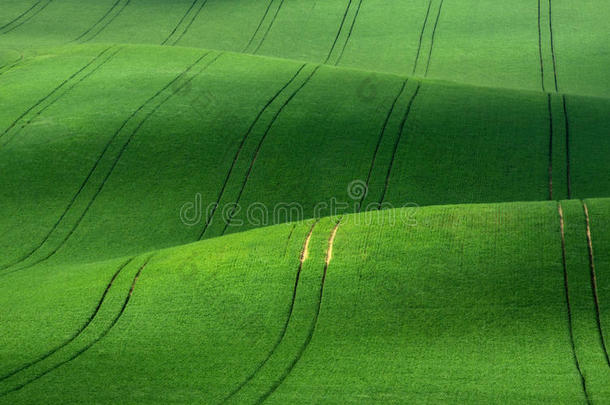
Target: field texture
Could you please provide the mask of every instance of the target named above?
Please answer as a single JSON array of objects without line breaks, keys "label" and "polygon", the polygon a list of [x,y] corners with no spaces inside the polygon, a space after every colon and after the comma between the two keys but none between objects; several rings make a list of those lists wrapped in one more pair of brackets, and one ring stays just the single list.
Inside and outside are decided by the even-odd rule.
[{"label": "field texture", "polygon": [[251,0],[0,0],[0,404],[337,403],[610,403],[610,55],[610,2],[551,0]]}]

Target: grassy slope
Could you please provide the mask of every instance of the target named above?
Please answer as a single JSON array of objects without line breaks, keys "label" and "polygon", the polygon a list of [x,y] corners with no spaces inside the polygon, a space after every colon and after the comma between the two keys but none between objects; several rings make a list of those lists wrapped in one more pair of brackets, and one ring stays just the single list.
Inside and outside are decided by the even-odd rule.
[{"label": "grassy slope", "polygon": [[[317,323],[315,317],[329,239],[335,220],[325,219],[315,225],[299,280],[294,308],[283,340],[253,378],[229,400],[252,402],[277,384],[295,359],[300,359],[269,398],[271,403],[302,402],[398,402],[415,399],[448,402],[528,401],[583,402],[584,396],[572,357],[564,285],[560,225],[556,202],[433,207],[345,216],[337,231],[324,284],[322,303]],[[286,321],[301,251],[312,222],[254,230],[155,253],[138,278],[126,310],[108,334],[74,360],[1,400],[15,403],[46,400],[77,403],[92,397],[99,403],[219,402],[255,371],[275,345]],[[588,266],[576,266],[574,260],[586,259],[585,234],[578,202],[564,202],[571,306],[579,362],[586,371],[588,395],[603,402],[610,379],[599,347],[581,346],[582,339],[597,340],[595,322],[583,308],[592,303],[591,296],[576,297],[577,291],[588,289]],[[45,272],[50,287],[61,284],[70,291],[82,282],[64,277],[69,272],[56,267]],[[76,327],[76,320],[63,318],[63,308],[48,307],[39,310],[63,328]],[[125,297],[142,257],[125,267],[130,275],[116,285],[118,296]],[[588,200],[593,219],[607,212],[610,200]],[[95,283],[99,295],[108,277],[118,264],[106,263],[106,272]],[[98,317],[111,318],[120,309],[114,304],[103,304]],[[42,349],[34,345],[19,348],[22,358],[35,357]],[[9,276],[13,285],[29,280],[37,274],[22,272]],[[66,347],[65,359],[87,344],[76,341]],[[597,220],[593,228],[599,241],[609,230]],[[313,337],[300,358],[299,353],[314,323]],[[26,312],[23,317],[26,322],[41,315]],[[46,368],[39,364],[32,376],[43,374]],[[45,342],[44,331],[31,338]],[[406,226],[405,217],[417,221]],[[12,385],[26,377],[16,376]],[[86,338],[94,340],[99,330]],[[5,379],[2,388],[11,387]]]},{"label": "grassy slope", "polygon": [[[0,400],[9,403],[98,401],[112,403],[220,401],[251,402],[272,392],[269,401],[396,402],[407,400],[502,402],[549,401],[572,403],[585,400],[573,353],[586,380],[587,394],[595,403],[607,400],[610,379],[600,333],[610,343],[610,260],[608,256],[610,203],[605,199],[588,200],[600,310],[594,302],[581,202],[564,202],[566,260],[563,268],[557,205],[551,202],[468,206],[442,206],[399,212],[416,214],[417,227],[356,225],[352,216],[339,228],[316,330],[306,351],[301,352],[315,319],[328,239],[334,224],[327,218],[315,226],[290,322],[285,323],[303,242],[312,223],[285,225],[226,236],[164,251],[155,250],[199,240],[206,217],[190,228],[179,221],[180,208],[201,192],[203,204],[300,202],[306,218],[314,216],[314,204],[335,199],[348,202],[347,213],[358,207],[345,188],[353,179],[366,180],[370,190],[362,204],[425,205],[548,199],[550,177],[554,199],[610,196],[607,135],[610,87],[605,70],[609,56],[602,37],[609,6],[587,1],[575,7],[565,0],[552,2],[554,71],[547,3],[542,1],[540,50],[535,2],[411,2],[290,0],[241,4],[224,1],[106,0],[84,5],[73,0],[17,2],[3,0],[0,27],[24,13],[25,24],[0,28],[0,225],[0,323],[0,393],[46,375]],[[248,229],[255,224],[225,228],[217,211],[202,238]],[[563,270],[568,277],[571,323],[567,320]],[[279,59],[224,53],[219,51],[254,53]],[[233,214],[232,224],[245,220],[244,211]],[[42,360],[13,375],[4,377],[37,359]],[[398,211],[366,214],[373,219]],[[126,257],[156,251],[129,261]],[[274,349],[285,324],[285,336]]]}]

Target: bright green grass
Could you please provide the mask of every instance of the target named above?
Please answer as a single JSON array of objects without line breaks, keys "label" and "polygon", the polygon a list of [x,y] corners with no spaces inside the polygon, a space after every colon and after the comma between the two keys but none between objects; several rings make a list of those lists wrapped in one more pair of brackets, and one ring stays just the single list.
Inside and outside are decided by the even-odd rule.
[{"label": "bright green grass", "polygon": [[[599,2],[533,1],[225,0],[0,0],[0,403],[295,403],[608,403],[610,399],[610,199],[609,165],[610,57],[604,30],[610,7]],[[367,194],[354,198],[348,186],[366,186]],[[305,262],[299,263],[305,241],[311,231]],[[586,238],[585,203],[588,208],[591,238]]]},{"label": "bright green grass", "polygon": [[[314,227],[287,332],[267,362],[231,400],[250,404],[279,382],[303,346],[313,321],[315,326],[312,339],[292,370],[268,399],[272,403],[301,402],[316,403],[432,401],[486,403],[497,400],[508,403],[538,402],[581,403],[585,398],[572,356],[564,286],[561,240],[557,202],[435,207],[384,211],[343,217],[337,232],[326,276],[318,321],[314,322],[329,238],[336,219],[324,219]],[[266,357],[278,339],[288,313],[301,249],[312,221],[296,225],[283,225],[237,234],[154,253],[139,277],[125,311],[110,332],[80,356],[2,399],[6,403],[52,402],[143,403],[193,402],[218,403],[251,374]],[[56,302],[52,295],[40,295],[30,280],[43,278],[49,291],[60,286],[73,293],[64,300],[91,311],[120,260],[83,267],[84,277],[70,277],[77,267],[41,267],[37,271],[15,273],[4,278],[2,289],[20,286],[25,298],[2,305],[2,317],[23,307],[21,327],[5,339],[3,371],[44,352],[54,330],[32,330],[42,315],[65,331],[77,329],[87,315],[66,317],[63,306],[43,305],[34,312],[34,302]],[[590,295],[576,296],[589,288],[585,230],[579,202],[564,202],[571,310],[580,365],[586,372],[588,395],[599,404],[607,401],[609,377],[599,346],[581,346],[583,339],[598,342]],[[66,346],[54,361],[68,359],[104,331],[127,291],[144,255],[125,267],[126,275],[117,281],[88,333]],[[607,211],[610,200],[587,200],[593,219]],[[13,377],[12,384],[44,372],[52,362],[35,365],[32,372]],[[593,228],[600,242],[608,227],[596,221]],[[83,302],[82,284],[86,278],[91,292],[89,302]],[[22,345],[21,335],[43,345]],[[93,268],[99,268],[97,277],[89,279]],[[5,379],[3,389],[12,386]],[[404,218],[416,220],[406,225]]]}]

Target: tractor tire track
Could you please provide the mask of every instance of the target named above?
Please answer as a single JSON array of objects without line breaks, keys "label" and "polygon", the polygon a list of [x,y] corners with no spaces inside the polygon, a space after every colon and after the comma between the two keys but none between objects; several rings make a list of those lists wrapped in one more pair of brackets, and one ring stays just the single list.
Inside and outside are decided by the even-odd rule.
[{"label": "tractor tire track", "polygon": [[5,396],[10,393],[20,390],[35,381],[43,377],[53,371],[77,358],[88,350],[106,336],[114,327],[118,322],[125,311],[134,291],[137,282],[142,272],[154,255],[150,255],[140,267],[133,279],[128,293],[118,314],[114,318],[110,324],[98,337],[88,344],[86,345],[69,358],[51,367],[45,371],[9,390],[0,393],[0,397]]},{"label": "tractor tire track", "polygon": [[320,68],[320,64],[313,69],[313,71],[303,82],[288,98],[274,115],[266,129],[258,144],[249,166],[235,202],[235,205],[231,211],[222,232],[224,235],[235,213],[236,206],[238,205],[247,183],[261,148],[269,132],[276,120],[283,110],[292,100],[305,86]]},{"label": "tractor tire track", "polygon": [[552,165],[553,157],[553,149],[554,127],[553,122],[552,103],[551,94],[547,92],[547,102],[549,118],[549,140],[548,163],[548,172],[549,194],[549,200],[553,200],[553,163]]},{"label": "tractor tire track", "polygon": [[[89,182],[102,159],[120,133],[133,118],[149,104],[171,86],[183,77],[196,65],[212,52],[210,51],[206,52],[193,63],[149,98],[128,116],[114,133],[106,144],[104,148],[97,158],[94,164],[67,206],[62,214],[42,242],[36,248],[20,261],[4,267],[1,269],[6,269],[16,265],[26,260],[39,250],[45,243],[53,232],[57,229],[68,213],[85,187]],[[49,254],[34,263],[16,270],[20,270],[31,267],[53,256],[69,238],[72,234],[94,201],[92,199],[76,224],[56,249]],[[94,199],[98,195],[120,158],[120,156],[115,160],[111,169],[96,192]],[[143,124],[152,114],[150,112],[132,133],[129,139],[131,139]],[[217,60],[223,54],[219,54],[210,64]],[[170,94],[170,97],[177,93],[182,87]],[[3,273],[2,275],[10,274],[13,271]],[[121,155],[127,145],[120,152]],[[166,98],[162,103],[168,100]],[[153,112],[157,111],[154,108]]]},{"label": "tractor tire track", "polygon": [[566,248],[563,210],[560,202],[557,204],[560,223],[561,248],[562,252],[562,263],[563,271],[564,291],[566,303],[569,337],[575,367],[579,375],[584,395],[588,404],[592,404],[587,390],[586,381],[582,371],[576,350],[573,328],[572,314],[570,300],[566,253]]},{"label": "tractor tire track", "polygon": [[22,120],[25,116],[43,103],[59,91],[78,75],[84,71],[90,66],[94,63],[113,47],[109,47],[105,49],[86,64],[71,75],[57,86],[50,92],[45,96],[37,101],[35,104],[30,107],[24,112],[7,127],[0,135],[0,140]]},{"label": "tractor tire track", "polygon": [[545,78],[544,65],[543,51],[542,42],[542,33],[541,10],[541,0],[538,0],[537,5],[538,30],[538,41],[539,55],[540,67],[541,81],[542,91],[546,93],[545,87],[545,83],[544,76]]},{"label": "tractor tire track", "polygon": [[0,27],[0,31],[4,30],[6,28],[17,21],[23,17],[41,3],[44,0],[39,0],[36,2],[30,7],[16,17],[12,20],[5,24],[1,26]]},{"label": "tractor tire track", "polygon": [[183,31],[178,37],[172,44],[174,46],[186,35],[188,31],[200,14],[203,9],[207,3],[207,0],[203,0],[200,6],[187,25]]},{"label": "tractor tire track", "polygon": [[396,154],[404,131],[404,127],[409,116],[413,104],[419,92],[421,85],[418,81],[416,89],[410,99],[405,113],[399,127],[398,135],[394,144],[391,157],[390,163],[389,163],[385,179],[384,188],[378,204],[379,207],[381,207],[385,198],[389,185],[389,181],[393,167],[395,159]]},{"label": "tractor tire track", "polygon": [[335,66],[337,66],[340,62],[343,56],[352,34],[355,26],[356,21],[360,11],[363,0],[359,0],[354,17],[351,23],[346,40],[343,45],[342,49],[336,62],[335,61]]},{"label": "tractor tire track", "polygon": [[225,403],[235,395],[255,377],[276,351],[283,340],[287,332],[289,324],[293,314],[300,277],[303,265],[308,256],[309,244],[315,227],[319,220],[315,220],[307,233],[299,258],[299,263],[296,274],[291,301],[286,319],[279,337],[278,338],[266,357],[249,376],[224,398],[221,402]]},{"label": "tractor tire track", "polygon": [[93,25],[72,41],[73,42],[79,41],[80,40],[92,31],[97,25],[101,24],[108,15],[119,5],[122,0],[118,0],[106,11],[107,12],[101,16]]},{"label": "tractor tire track", "polygon": [[26,369],[46,359],[76,339],[89,325],[97,315],[107,295],[115,280],[121,271],[132,262],[133,258],[129,258],[126,262],[122,263],[112,276],[98,302],[94,310],[84,324],[67,340],[36,359],[0,377],[0,382],[1,382]]},{"label": "tractor tire track", "polygon": [[184,21],[192,10],[196,4],[198,0],[194,0],[191,5],[187,10],[185,13],[174,28],[170,33],[166,39],[161,43],[161,45],[165,45],[169,40],[177,31],[180,26]]},{"label": "tractor tire track", "polygon": [[422,46],[425,29],[427,25],[432,4],[432,0],[429,0],[427,10],[425,16],[420,33],[418,46],[412,72],[413,76],[415,74]]},{"label": "tractor tire track", "polygon": [[[53,0],[47,0],[44,4],[36,10],[32,11],[32,10],[43,1],[39,1],[33,6],[25,12],[15,19],[1,28],[0,29],[0,35],[7,34],[20,27],[29,21],[45,9]],[[9,27],[8,26],[20,19],[25,16],[25,17],[25,19],[21,21],[16,25]],[[26,16],[25,15],[31,11],[33,12]]]},{"label": "tractor tire track", "polygon": [[256,54],[259,50],[266,39],[275,22],[280,11],[283,5],[285,0],[281,0],[279,5],[272,19],[263,36],[261,40],[255,49],[253,53],[254,54]]},{"label": "tractor tire track", "polygon": [[264,13],[259,22],[257,27],[246,46],[242,49],[242,53],[245,53],[246,51],[251,45],[258,32],[259,32],[261,28],[263,23],[267,16],[274,1],[275,0],[270,0]]},{"label": "tractor tire track", "polygon": [[[60,95],[56,98],[51,101],[39,110],[33,114],[33,116],[26,121],[16,131],[20,131],[25,128],[41,115],[49,108],[51,107],[61,99],[72,91],[76,87],[100,69],[107,63],[117,55],[117,54],[123,49],[119,48],[111,54],[99,64],[69,87],[64,93]],[[0,145],[1,148],[9,144],[14,137],[19,133],[16,132],[13,137],[8,139],[4,144]]]},{"label": "tractor tire track", "polygon": [[588,254],[590,270],[591,286],[596,312],[596,321],[601,345],[603,349],[605,357],[608,367],[610,367],[610,358],[604,336],[600,311],[600,304],[597,285],[597,281],[593,248],[590,225],[589,212],[586,202],[582,201],[585,219],[586,231],[586,236],[588,248]]},{"label": "tractor tire track", "polygon": [[94,39],[106,29],[111,23],[115,21],[116,18],[120,16],[125,9],[131,2],[131,0],[126,0],[124,4],[122,6],[118,11],[117,13],[116,13],[105,22],[104,25],[91,36],[87,39],[82,42],[86,42],[85,43],[90,41]]},{"label": "tractor tire track", "polygon": [[[408,79],[403,81],[399,91],[393,101],[384,121],[383,125],[379,134],[377,142],[374,150],[366,180],[365,185],[368,191],[369,186],[379,149],[387,127],[387,125],[398,101],[405,89],[408,82]],[[363,201],[366,197],[366,193],[364,193],[360,199],[357,204],[357,212],[361,211]]]},{"label": "tractor tire track", "polygon": [[548,14],[549,22],[550,44],[552,58],[553,70],[554,80],[555,92],[559,92],[558,84],[556,59],[554,47],[554,41],[552,21],[552,0],[548,0],[548,6],[549,10]]},{"label": "tractor tire track", "polygon": [[441,14],[444,1],[445,0],[441,0],[433,29],[431,38],[431,42],[428,57],[424,76],[426,77],[428,74],[428,72],[430,65],[432,57],[432,53],[434,48],[434,41],[437,29]]},{"label": "tractor tire track", "polygon": [[15,61],[6,64],[0,67],[0,76],[10,71],[15,67],[23,62],[24,58],[23,54],[21,54],[19,58]]},{"label": "tractor tire track", "polygon": [[332,259],[333,246],[336,235],[342,219],[339,219],[333,229],[329,238],[325,261],[318,300],[316,312],[306,339],[296,356],[277,382],[257,400],[256,404],[261,404],[273,394],[285,380],[300,360],[308,347],[312,339],[316,329],[322,305],[325,282],[329,265]]},{"label": "tractor tire track", "polygon": [[340,35],[342,31],[350,8],[353,0],[348,0],[348,3],[341,21],[339,28],[335,37],[332,45],[324,62],[322,63],[327,64],[329,60],[336,45]]},{"label": "tractor tire track", "polygon": [[197,240],[201,240],[208,228],[224,194],[226,187],[243,148],[253,129],[263,114],[267,109],[280,95],[297,77],[301,72],[305,68],[306,64],[302,64],[296,72],[267,102],[257,115],[242,138],[228,172],[227,173],[215,204],[214,205]]}]

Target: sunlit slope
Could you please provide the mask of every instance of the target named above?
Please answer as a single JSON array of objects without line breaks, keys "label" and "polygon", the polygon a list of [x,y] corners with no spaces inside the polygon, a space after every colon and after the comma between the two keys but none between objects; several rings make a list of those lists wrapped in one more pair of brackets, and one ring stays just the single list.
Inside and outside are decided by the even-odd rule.
[{"label": "sunlit slope", "polygon": [[[380,211],[258,229],[139,256],[90,265],[42,267],[5,276],[1,285],[3,332],[0,402],[13,404],[37,402],[156,403],[253,403],[266,398],[268,402],[355,403],[422,401],[463,403],[522,402],[603,403],[609,400],[610,375],[600,337],[609,329],[607,306],[596,305],[593,285],[601,303],[606,302],[610,285],[610,269],[604,244],[610,237],[607,218],[610,199],[578,201],[425,207]],[[592,246],[595,277],[591,275],[588,246]],[[63,288],[61,306],[52,292]],[[21,295],[7,293],[18,288]]]},{"label": "sunlit slope", "polygon": [[[107,0],[95,1],[57,0],[3,1],[0,19],[0,47],[39,52],[49,47],[71,43],[140,43],[195,47],[251,53],[404,75],[411,74],[470,84],[582,95],[610,96],[610,80],[606,72],[610,57],[606,44],[607,36],[606,22],[610,17],[610,6],[607,2],[581,1],[577,5],[567,0],[541,1],[515,0],[507,2],[470,0],[455,1],[433,0],[396,1],[331,0],[318,2],[310,0],[172,0]],[[418,56],[427,56],[430,60],[417,62]]]},{"label": "sunlit slope", "polygon": [[[324,215],[393,206],[536,200],[610,196],[607,176],[610,147],[606,116],[610,103],[600,98],[566,97],[570,123],[567,128],[559,97],[550,99],[555,116],[548,116],[548,97],[534,92],[501,91],[452,85],[393,76],[215,51],[158,47],[98,46],[67,48],[56,54],[29,60],[0,76],[3,91],[0,101],[0,194],[3,231],[0,235],[3,269],[10,271],[61,256],[77,262],[99,260],[180,244],[266,224]],[[296,214],[278,210],[278,204],[296,204]],[[186,218],[180,212],[191,205]]]}]

